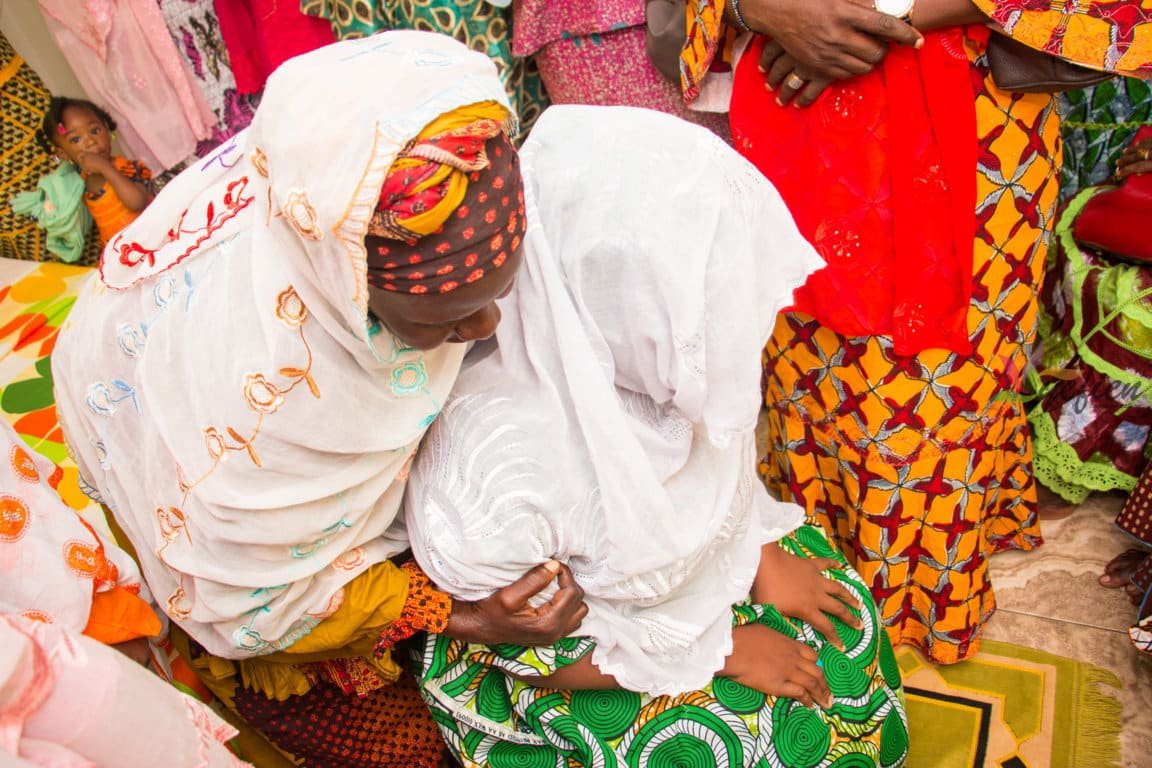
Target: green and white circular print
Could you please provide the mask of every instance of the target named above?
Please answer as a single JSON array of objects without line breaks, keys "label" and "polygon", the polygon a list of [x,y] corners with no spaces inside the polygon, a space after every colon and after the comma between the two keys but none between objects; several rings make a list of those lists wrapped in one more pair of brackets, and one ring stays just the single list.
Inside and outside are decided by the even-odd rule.
[{"label": "green and white circular print", "polygon": [[[418,670],[422,690],[449,746],[465,766],[491,768],[893,768],[904,765],[908,747],[908,732],[899,672],[888,637],[878,625],[873,601],[858,575],[846,566],[828,575],[844,584],[864,605],[862,631],[832,620],[847,651],[836,650],[808,625],[782,616],[772,605],[734,605],[733,625],[759,622],[817,649],[835,702],[830,709],[808,708],[792,699],[770,697],[723,677],[701,690],[673,696],[653,696],[620,690],[561,691],[530,686],[509,675],[546,675],[576,661],[594,649],[591,639],[569,638],[545,648],[470,645],[442,636],[429,636]],[[840,557],[818,529],[805,526],[780,542],[789,552],[806,557]]]}]

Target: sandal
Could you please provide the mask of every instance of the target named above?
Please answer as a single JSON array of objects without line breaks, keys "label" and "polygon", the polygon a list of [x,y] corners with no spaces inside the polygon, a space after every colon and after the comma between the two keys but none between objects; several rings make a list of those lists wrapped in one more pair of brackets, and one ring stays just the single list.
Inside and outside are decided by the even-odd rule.
[{"label": "sandal", "polygon": [[1113,589],[1124,588],[1130,584],[1133,576],[1140,568],[1149,556],[1148,552],[1138,549],[1129,549],[1115,557],[1105,566],[1104,573],[1097,579],[1102,587]]}]

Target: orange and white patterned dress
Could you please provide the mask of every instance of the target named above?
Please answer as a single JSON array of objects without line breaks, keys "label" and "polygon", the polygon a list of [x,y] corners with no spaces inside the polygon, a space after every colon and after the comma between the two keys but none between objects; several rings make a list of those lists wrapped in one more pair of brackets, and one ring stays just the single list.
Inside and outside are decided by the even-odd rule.
[{"label": "orange and white patterned dress", "polygon": [[[1037,298],[1056,201],[1059,171],[1058,116],[1050,96],[999,91],[991,77],[978,34],[964,37],[975,103],[977,151],[974,247],[967,324],[971,354],[935,348],[897,355],[890,335],[844,335],[802,313],[782,314],[764,356],[769,447],[761,468],[770,489],[798,503],[835,538],[871,589],[892,642],[919,645],[935,662],[954,663],[977,653],[982,626],[996,608],[987,563],[989,555],[1004,549],[1030,550],[1040,544],[1030,434],[1017,391],[1036,332]],[[1134,71],[1147,68],[1152,56],[1142,19],[1149,2],[1094,3],[1091,17],[1009,2],[981,0],[976,4],[1029,44],[1100,66]],[[688,94],[707,70],[707,63],[724,31],[719,25],[721,2],[695,0],[689,3],[690,38],[682,69]],[[1122,54],[1108,48],[1113,23],[1102,7],[1138,15],[1134,41]]]}]

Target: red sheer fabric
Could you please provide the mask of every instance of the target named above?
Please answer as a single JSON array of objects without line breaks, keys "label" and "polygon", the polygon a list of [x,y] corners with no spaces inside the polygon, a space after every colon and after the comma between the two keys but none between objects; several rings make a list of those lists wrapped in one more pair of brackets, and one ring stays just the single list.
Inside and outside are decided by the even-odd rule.
[{"label": "red sheer fabric", "polygon": [[908,355],[937,346],[968,355],[972,350],[966,320],[971,291],[976,199],[977,138],[972,73],[964,42],[965,29],[928,33],[921,51],[893,46],[881,66],[870,74],[829,88],[811,108],[779,107],[757,66],[764,39],[756,39],[737,66],[730,119],[737,148],[776,185],[803,232],[829,264],[796,292],[796,308],[843,335],[880,335],[893,337],[897,354]]}]

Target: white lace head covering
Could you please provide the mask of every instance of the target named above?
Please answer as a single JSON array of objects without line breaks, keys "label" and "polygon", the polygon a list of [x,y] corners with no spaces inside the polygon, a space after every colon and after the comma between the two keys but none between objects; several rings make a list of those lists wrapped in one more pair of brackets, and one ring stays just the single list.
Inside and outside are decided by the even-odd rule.
[{"label": "white lace head covering", "polygon": [[270,77],[253,126],[174,179],[136,221],[107,245],[100,280],[87,285],[62,332],[52,360],[61,422],[83,475],[113,510],[136,548],[148,583],[162,608],[212,654],[234,658],[271,652],[290,645],[339,607],[346,582],[408,546],[401,527],[394,526],[412,453],[446,397],[463,358],[463,345],[448,344],[427,352],[412,350],[368,322],[364,236],[383,181],[398,152],[432,120],[460,106],[507,99],[492,61],[444,35],[415,32],[391,32],[323,48],[287,62]]},{"label": "white lace head covering", "polygon": [[407,522],[415,555],[438,585],[463,598],[480,598],[553,556],[570,565],[587,592],[590,612],[580,631],[598,641],[593,661],[627,688],[655,693],[697,689],[709,681],[731,648],[730,605],[747,595],[763,543],[777,539],[803,522],[800,508],[770,499],[755,473],[754,430],[760,406],[760,355],[779,309],[790,302],[793,289],[823,263],[799,234],[775,189],[747,162],[711,133],[672,117],[636,108],[563,107],[547,109],[521,152],[529,219],[524,265],[503,310],[494,345],[474,349],[441,418],[426,438],[407,489]]}]

